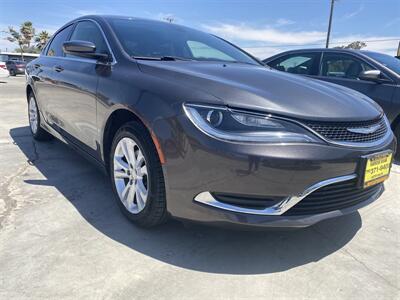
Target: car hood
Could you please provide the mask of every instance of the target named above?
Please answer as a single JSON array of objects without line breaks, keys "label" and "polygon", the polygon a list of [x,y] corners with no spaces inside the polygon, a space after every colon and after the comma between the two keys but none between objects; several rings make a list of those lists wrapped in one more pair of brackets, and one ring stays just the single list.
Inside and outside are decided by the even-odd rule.
[{"label": "car hood", "polygon": [[212,95],[225,105],[233,107],[260,111],[303,119],[333,121],[352,121],[369,120],[377,118],[382,114],[382,110],[374,101],[360,93],[344,87],[269,69],[267,67],[236,63],[198,62],[188,61],[139,61],[139,67],[141,71],[192,89],[199,89]]}]

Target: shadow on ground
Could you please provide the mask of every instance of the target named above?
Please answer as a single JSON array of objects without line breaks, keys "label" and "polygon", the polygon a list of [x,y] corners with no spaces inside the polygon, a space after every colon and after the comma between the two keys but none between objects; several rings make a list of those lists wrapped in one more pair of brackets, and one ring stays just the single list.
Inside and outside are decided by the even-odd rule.
[{"label": "shadow on ground", "polygon": [[149,230],[137,228],[123,217],[113,197],[108,179],[97,169],[63,144],[55,140],[45,143],[33,142],[28,127],[20,127],[9,130],[14,142],[27,157],[27,161],[34,165],[46,179],[33,179],[25,180],[25,184],[53,186],[69,201],[73,204],[84,219],[101,233],[133,250],[163,262],[183,268],[206,272],[233,274],[255,274],[279,272],[320,260],[345,246],[362,226],[361,218],[358,213],[322,222],[310,228],[291,231],[235,231],[203,226],[187,227],[176,221],[170,221],[165,225]]}]

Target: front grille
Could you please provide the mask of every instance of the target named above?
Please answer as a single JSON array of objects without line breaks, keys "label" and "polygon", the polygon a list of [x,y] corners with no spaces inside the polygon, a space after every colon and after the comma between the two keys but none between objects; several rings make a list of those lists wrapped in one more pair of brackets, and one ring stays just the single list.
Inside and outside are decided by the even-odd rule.
[{"label": "front grille", "polygon": [[363,189],[357,186],[357,179],[349,181],[342,182],[326,186],[310,194],[282,215],[290,216],[297,215],[306,215],[322,213],[347,208],[358,204],[368,200],[381,189],[383,183]]},{"label": "front grille", "polygon": [[[379,140],[384,137],[388,130],[384,117],[377,120],[359,122],[320,122],[308,121],[304,124],[325,138],[331,141],[337,142],[358,143],[364,143],[373,142]],[[346,130],[352,128],[358,129],[363,128],[367,128],[375,125],[379,125],[378,129],[371,133],[366,134],[360,133],[354,133]]]}]

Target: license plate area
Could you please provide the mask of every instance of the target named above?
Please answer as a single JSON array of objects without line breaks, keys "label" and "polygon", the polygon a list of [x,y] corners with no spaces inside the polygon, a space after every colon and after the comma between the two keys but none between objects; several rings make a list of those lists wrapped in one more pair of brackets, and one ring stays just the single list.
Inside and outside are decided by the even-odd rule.
[{"label": "license plate area", "polygon": [[361,188],[366,188],[380,183],[386,180],[389,176],[390,171],[392,163],[393,154],[390,150],[385,152],[377,153],[362,157],[362,168],[360,184]]}]

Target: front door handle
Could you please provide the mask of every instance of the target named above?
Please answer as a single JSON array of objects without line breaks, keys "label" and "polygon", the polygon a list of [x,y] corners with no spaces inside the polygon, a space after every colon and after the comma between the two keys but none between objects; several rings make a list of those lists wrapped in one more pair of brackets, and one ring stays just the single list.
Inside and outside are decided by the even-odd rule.
[{"label": "front door handle", "polygon": [[65,69],[63,67],[59,66],[55,66],[54,69],[56,72],[61,72]]}]

